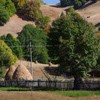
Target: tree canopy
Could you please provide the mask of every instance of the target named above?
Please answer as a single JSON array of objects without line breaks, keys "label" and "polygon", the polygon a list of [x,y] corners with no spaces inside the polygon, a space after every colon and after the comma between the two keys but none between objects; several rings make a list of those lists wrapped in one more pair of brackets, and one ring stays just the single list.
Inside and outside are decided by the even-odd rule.
[{"label": "tree canopy", "polygon": [[16,10],[14,5],[12,1],[10,0],[1,0],[0,3],[0,25],[2,25],[8,21],[11,15],[12,16],[14,13],[15,15]]},{"label": "tree canopy", "polygon": [[13,53],[12,51],[3,40],[0,40],[0,77],[3,73],[3,70],[1,70],[5,67],[3,66],[9,67],[15,63],[17,59],[17,58]]},{"label": "tree canopy", "polygon": [[29,46],[31,41],[32,45],[33,51],[32,49],[33,53],[33,57],[32,55],[33,61],[38,61],[43,63],[47,63],[48,61],[48,55],[46,45],[46,38],[47,40],[46,34],[42,29],[36,28],[32,25],[30,24],[26,25],[25,25],[23,29],[19,35],[18,38],[21,43],[21,44],[23,48],[24,53],[24,57],[28,60],[30,60],[30,50],[29,52],[30,48]]},{"label": "tree canopy", "polygon": [[[62,70],[62,72],[71,72],[74,77],[77,81],[78,82],[77,78],[78,79],[79,79],[83,77],[87,77],[92,68],[97,64],[98,55],[100,47],[98,40],[96,38],[93,28],[93,26],[87,22],[76,13],[75,13],[73,9],[70,9],[66,16],[64,16],[60,18],[53,22],[51,29],[51,33],[49,34],[50,40],[49,40],[51,47],[50,53],[54,54],[51,56],[54,57],[56,61],[57,60],[60,65],[60,70]],[[78,88],[77,85],[76,88]]]},{"label": "tree canopy", "polygon": [[2,36],[1,39],[4,40],[6,44],[10,47],[12,51],[18,58],[22,58],[23,56],[23,52],[20,41],[16,38],[14,38],[11,34],[7,34],[7,36]]},{"label": "tree canopy", "polygon": [[[60,1],[62,7],[73,5],[75,9],[77,9],[81,7],[86,3],[89,1],[90,1],[90,0],[61,0]],[[91,0],[92,1],[92,2],[96,2],[98,0]]]}]

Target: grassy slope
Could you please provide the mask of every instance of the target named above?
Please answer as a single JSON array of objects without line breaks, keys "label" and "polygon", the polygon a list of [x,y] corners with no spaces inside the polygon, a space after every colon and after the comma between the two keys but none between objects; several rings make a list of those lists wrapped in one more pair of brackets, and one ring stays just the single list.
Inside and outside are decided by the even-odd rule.
[{"label": "grassy slope", "polygon": [[77,11],[83,18],[89,22],[93,23],[95,25],[99,23],[100,23],[100,1],[97,2],[86,7],[82,9],[77,10]]},{"label": "grassy slope", "polygon": [[[14,36],[16,37],[17,35],[16,33],[20,32],[22,29],[24,25],[29,24],[34,24],[34,23],[30,21],[24,20],[20,18],[16,15],[14,15],[14,16],[10,18],[10,19],[4,26],[0,26],[0,36],[5,34],[10,33]],[[87,7],[83,9],[77,10],[78,13],[84,18],[88,21],[94,24],[94,25],[98,23],[100,23],[100,12],[99,14],[100,8],[100,1],[98,1],[98,2]],[[54,20],[59,17],[59,16],[64,9],[67,9],[67,6],[66,8],[52,7],[48,5],[42,5],[41,8],[41,10],[44,16],[48,16],[52,19],[50,20]],[[88,18],[86,17],[91,16]]]}]

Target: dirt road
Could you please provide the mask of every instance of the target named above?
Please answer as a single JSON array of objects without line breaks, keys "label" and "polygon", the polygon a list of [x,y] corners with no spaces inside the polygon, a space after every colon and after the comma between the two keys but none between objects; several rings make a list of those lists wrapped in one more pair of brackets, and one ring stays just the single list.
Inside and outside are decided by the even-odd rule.
[{"label": "dirt road", "polygon": [[90,100],[100,100],[100,96],[86,97],[68,97],[56,94],[53,94],[45,92],[14,92],[4,91],[0,91],[0,100],[87,100],[85,99]]}]

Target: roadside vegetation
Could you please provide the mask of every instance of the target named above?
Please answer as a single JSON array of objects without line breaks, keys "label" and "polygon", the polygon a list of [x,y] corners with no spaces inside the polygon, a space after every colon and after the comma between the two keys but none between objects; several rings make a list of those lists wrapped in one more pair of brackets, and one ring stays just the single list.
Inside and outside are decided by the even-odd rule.
[{"label": "roadside vegetation", "polygon": [[77,97],[90,96],[100,96],[100,91],[49,91],[49,93],[52,93],[66,96],[73,97]]},{"label": "roadside vegetation", "polygon": [[19,87],[21,88],[17,87],[0,87],[0,91],[28,91],[35,92],[33,91],[38,92],[47,92],[53,94],[61,95],[71,97],[78,97],[91,96],[100,96],[100,91],[84,91],[86,90],[82,91],[74,91],[76,90],[72,91],[64,91],[60,90],[52,91],[47,91],[43,90],[45,91],[41,90],[32,90],[28,88],[23,88]]},{"label": "roadside vegetation", "polygon": [[0,91],[30,91],[30,89],[28,88],[14,87],[0,87]]}]

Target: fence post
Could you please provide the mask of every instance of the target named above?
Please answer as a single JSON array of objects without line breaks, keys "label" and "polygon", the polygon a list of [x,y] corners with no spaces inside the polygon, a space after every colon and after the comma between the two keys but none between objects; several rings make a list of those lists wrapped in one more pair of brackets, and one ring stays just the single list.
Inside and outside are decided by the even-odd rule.
[{"label": "fence post", "polygon": [[40,80],[38,80],[38,89],[40,86],[40,82],[39,84]]}]

